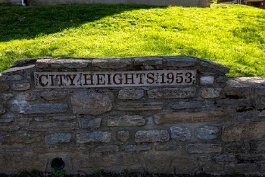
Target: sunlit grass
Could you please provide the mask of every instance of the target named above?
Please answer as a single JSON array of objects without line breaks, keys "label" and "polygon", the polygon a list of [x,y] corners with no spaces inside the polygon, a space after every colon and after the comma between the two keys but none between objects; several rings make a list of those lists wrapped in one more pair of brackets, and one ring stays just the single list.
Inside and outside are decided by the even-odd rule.
[{"label": "sunlit grass", "polygon": [[260,9],[240,5],[226,4],[220,5],[214,4],[209,8],[160,7],[117,5],[53,5],[24,7],[12,6],[0,6],[0,71],[9,67],[15,60],[45,56],[93,57],[120,57],[143,56],[166,55],[184,55],[210,59],[225,65],[231,68],[230,76],[265,76],[265,11]]}]

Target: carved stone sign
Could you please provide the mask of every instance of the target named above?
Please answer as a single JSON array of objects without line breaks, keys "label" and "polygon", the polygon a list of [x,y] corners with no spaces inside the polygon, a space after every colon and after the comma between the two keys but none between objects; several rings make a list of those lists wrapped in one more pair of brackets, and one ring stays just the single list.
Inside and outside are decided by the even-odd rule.
[{"label": "carved stone sign", "polygon": [[38,88],[78,88],[85,87],[83,88],[96,87],[112,87],[135,86],[169,86],[188,85],[192,85],[196,83],[196,70],[149,70],[147,71],[122,71],[100,72],[35,72],[35,86]]}]

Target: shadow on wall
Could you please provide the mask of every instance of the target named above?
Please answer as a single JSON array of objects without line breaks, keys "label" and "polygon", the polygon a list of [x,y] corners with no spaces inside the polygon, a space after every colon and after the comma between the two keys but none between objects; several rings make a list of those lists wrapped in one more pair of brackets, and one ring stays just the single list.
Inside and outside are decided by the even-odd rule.
[{"label": "shadow on wall", "polygon": [[122,13],[122,12],[140,9],[144,9],[157,8],[157,7],[142,5],[104,5],[100,4],[86,5],[69,4],[67,5],[53,5],[31,6],[24,7],[20,6],[12,6],[0,5],[0,42],[10,41],[16,39],[29,39],[34,38],[38,36],[59,32],[65,29],[78,26],[83,23],[96,21],[106,16]]}]

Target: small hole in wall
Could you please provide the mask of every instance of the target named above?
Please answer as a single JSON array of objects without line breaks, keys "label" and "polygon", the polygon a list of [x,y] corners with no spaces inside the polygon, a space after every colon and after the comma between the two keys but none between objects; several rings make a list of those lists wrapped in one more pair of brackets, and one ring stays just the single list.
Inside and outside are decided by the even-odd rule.
[{"label": "small hole in wall", "polygon": [[55,170],[63,170],[65,166],[65,164],[63,160],[61,159],[63,158],[54,158],[51,162],[51,168],[53,168]]}]

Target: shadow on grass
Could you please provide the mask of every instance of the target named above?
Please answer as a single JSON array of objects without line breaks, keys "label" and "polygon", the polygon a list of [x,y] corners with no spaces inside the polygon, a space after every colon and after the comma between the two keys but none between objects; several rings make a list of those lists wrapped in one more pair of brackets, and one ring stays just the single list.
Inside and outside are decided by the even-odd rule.
[{"label": "shadow on grass", "polygon": [[94,4],[90,5],[84,4],[70,4],[66,5],[50,5],[30,6],[26,7],[18,6],[4,5],[0,5],[0,42],[8,41],[16,39],[29,39],[48,34],[56,33],[68,28],[75,27],[87,22],[92,22],[100,19],[106,16],[122,13],[122,12],[140,9],[144,9],[157,8],[152,6],[138,5],[110,5]]}]

